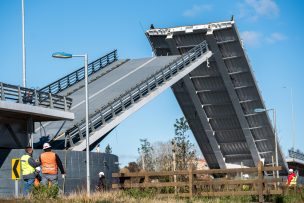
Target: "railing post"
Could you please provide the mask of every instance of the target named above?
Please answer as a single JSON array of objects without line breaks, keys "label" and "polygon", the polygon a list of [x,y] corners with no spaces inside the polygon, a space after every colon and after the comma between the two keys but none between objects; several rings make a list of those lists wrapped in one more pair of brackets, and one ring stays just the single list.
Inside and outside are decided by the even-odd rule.
[{"label": "railing post", "polygon": [[67,111],[67,101],[65,95],[64,98],[64,111]]},{"label": "railing post", "polygon": [[190,165],[189,172],[189,195],[191,199],[193,196],[193,169],[192,165]]},{"label": "railing post", "polygon": [[102,68],[103,67],[102,64],[102,60],[104,57],[100,58],[99,59],[99,67]]},{"label": "railing post", "polygon": [[146,83],[147,87],[147,92],[148,94],[151,90],[150,86],[149,85],[149,81],[148,79]]},{"label": "railing post", "polygon": [[18,103],[22,103],[21,93],[21,89],[19,85],[18,87]]},{"label": "railing post", "polygon": [[[173,74],[172,71],[170,64],[168,67],[170,74],[170,78],[171,78]],[[177,67],[176,66],[176,68],[177,68]]]},{"label": "railing post", "polygon": [[158,87],[159,86],[156,75],[154,75],[155,86]]},{"label": "railing post", "polygon": [[77,125],[78,133],[81,140],[85,139],[84,138],[83,136],[79,125]]},{"label": "railing post", "polygon": [[65,149],[67,149],[67,132],[65,132],[65,138],[64,142],[65,140],[64,145]]},{"label": "railing post", "polygon": [[184,58],[185,57],[182,57],[183,64],[183,68],[187,67],[186,66],[186,64]]},{"label": "railing post", "polygon": [[258,167],[258,188],[259,202],[264,202],[263,191],[264,191],[263,184],[263,163],[260,161],[259,160]]},{"label": "railing post", "polygon": [[139,93],[139,96],[141,99],[142,95],[141,90],[139,85],[137,88]]},{"label": "railing post", "polygon": [[131,106],[134,102],[134,100],[132,96],[132,92],[130,92],[129,96],[130,94],[130,100]]},{"label": "railing post", "polygon": [[114,105],[111,105],[111,109],[112,119],[116,116],[113,106]]},{"label": "railing post", "polygon": [[70,145],[70,146],[74,147],[75,145],[70,135],[70,133],[68,133],[68,138]]},{"label": "railing post", "polygon": [[79,81],[78,72],[77,70],[76,72],[76,82],[78,82]]},{"label": "railing post", "polygon": [[67,80],[67,87],[71,86],[70,85],[70,77],[68,75]]},{"label": "railing post", "polygon": [[57,92],[61,91],[61,83],[59,79],[58,84],[58,91]]},{"label": "railing post", "polygon": [[5,100],[4,91],[3,83],[0,83],[1,85],[1,100]]},{"label": "railing post", "polygon": [[163,81],[164,83],[166,80],[166,78],[163,70],[160,72],[162,73]]},{"label": "railing post", "polygon": [[102,122],[102,125],[105,125],[105,121],[106,123],[105,118],[103,115],[101,110],[100,113],[101,118]]},{"label": "railing post", "polygon": [[188,52],[187,56],[188,54],[189,63],[190,65],[192,61],[191,58],[190,52]]},{"label": "railing post", "polygon": [[49,93],[50,107],[51,108],[55,107],[53,105],[53,100],[52,95],[53,94]]},{"label": "railing post", "polygon": [[114,60],[117,60],[117,50],[114,50]]},{"label": "railing post", "polygon": [[35,102],[34,100],[34,105],[37,106],[39,105],[38,100],[37,91],[35,88],[34,92],[34,96]]},{"label": "railing post", "polygon": [[91,64],[92,70],[91,74],[93,74],[95,71],[94,67],[94,63]]},{"label": "railing post", "polygon": [[92,132],[95,132],[95,129],[92,119],[88,120],[90,121],[90,125]]},{"label": "railing post", "polygon": [[123,99],[121,97],[120,99],[122,110],[123,112],[125,109],[125,105],[124,107]]}]

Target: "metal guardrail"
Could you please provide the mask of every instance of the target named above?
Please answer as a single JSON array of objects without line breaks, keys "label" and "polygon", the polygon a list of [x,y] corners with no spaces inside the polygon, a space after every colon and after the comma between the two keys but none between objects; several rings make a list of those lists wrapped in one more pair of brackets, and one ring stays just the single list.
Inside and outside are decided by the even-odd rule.
[{"label": "metal guardrail", "polygon": [[[95,129],[109,121],[113,118],[118,114],[124,111],[130,106],[131,106],[139,100],[164,83],[169,80],[183,69],[209,50],[206,41],[204,41],[198,45],[187,52],[159,71],[153,74],[149,77],[135,86],[135,87],[127,91],[111,102],[97,110],[96,110],[94,114],[89,115],[90,128],[90,132],[96,131]],[[84,139],[85,131],[85,119],[76,124],[65,133],[65,148],[75,146],[74,142]]]},{"label": "metal guardrail", "polygon": [[[77,83],[84,79],[84,67],[82,67],[75,71],[56,81],[40,89],[40,91],[56,94]],[[88,64],[88,74],[89,76],[117,60],[117,51],[116,49],[102,57]]]},{"label": "metal guardrail", "polygon": [[17,103],[21,103],[36,106],[40,106],[48,108],[61,110],[65,111],[69,110],[72,104],[72,99],[67,97],[52,94],[33,89],[26,88],[18,86],[2,83],[0,83],[0,100],[3,101],[9,101]]}]

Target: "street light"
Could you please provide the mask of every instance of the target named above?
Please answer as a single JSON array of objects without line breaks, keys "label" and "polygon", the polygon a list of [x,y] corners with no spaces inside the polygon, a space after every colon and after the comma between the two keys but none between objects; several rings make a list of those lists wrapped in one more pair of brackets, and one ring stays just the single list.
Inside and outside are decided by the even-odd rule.
[{"label": "street light", "polygon": [[[260,113],[271,111],[273,112],[273,121],[275,140],[275,152],[276,166],[278,166],[278,143],[277,139],[276,126],[276,110],[274,108],[270,109],[258,108],[253,110],[255,111],[253,112]],[[279,178],[279,171],[275,171],[277,172],[277,178]]]},{"label": "street light", "polygon": [[24,0],[22,0],[22,86],[25,87],[26,87],[26,57],[25,40],[25,19],[24,15],[25,17],[24,4]]},{"label": "street light", "polygon": [[88,109],[89,104],[88,95],[88,56],[87,54],[81,55],[76,55],[63,52],[57,52],[52,54],[52,57],[66,59],[74,57],[83,57],[84,59],[85,78],[85,105],[86,123],[86,161],[87,179],[87,195],[90,195],[90,167],[89,162],[90,164],[89,157],[89,114]]}]

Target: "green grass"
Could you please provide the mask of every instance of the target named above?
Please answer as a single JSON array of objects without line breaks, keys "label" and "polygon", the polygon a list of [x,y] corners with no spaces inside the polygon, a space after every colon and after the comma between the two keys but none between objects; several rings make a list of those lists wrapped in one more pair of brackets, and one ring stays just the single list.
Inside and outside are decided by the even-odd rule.
[{"label": "green grass", "polygon": [[[41,188],[36,188],[30,196],[25,198],[0,200],[0,202],[13,202],[30,203],[40,202],[47,203],[51,202],[66,203],[80,203],[84,202],[89,203],[121,203],[125,202],[129,203],[183,203],[181,202],[190,203],[237,203],[258,202],[258,196],[237,196],[217,197],[213,198],[209,197],[203,197],[183,198],[176,197],[170,198],[157,198],[155,189],[142,190],[138,189],[131,189],[123,191],[97,192],[93,193],[88,197],[85,192],[76,193],[72,194],[66,196],[58,195],[58,188],[49,188],[39,187]],[[277,195],[265,196],[265,202],[288,203],[299,203],[304,202],[304,190],[299,190],[295,191],[291,190],[292,191],[288,191],[283,195]]]}]

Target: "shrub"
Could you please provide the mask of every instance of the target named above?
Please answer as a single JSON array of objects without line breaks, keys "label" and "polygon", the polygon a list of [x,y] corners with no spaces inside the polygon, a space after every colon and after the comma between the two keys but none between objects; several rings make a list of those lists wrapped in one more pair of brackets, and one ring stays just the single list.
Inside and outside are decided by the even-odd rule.
[{"label": "shrub", "polygon": [[57,198],[59,193],[59,189],[58,185],[52,185],[48,187],[47,187],[43,185],[39,185],[38,187],[34,187],[31,191],[31,192],[30,196],[34,199],[53,199]]},{"label": "shrub", "polygon": [[154,196],[156,193],[156,189],[151,188],[147,189],[141,189],[133,188],[131,189],[125,190],[124,193],[136,199],[146,198],[150,198],[154,197]]}]

